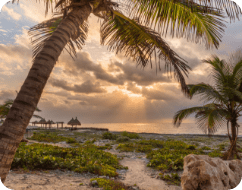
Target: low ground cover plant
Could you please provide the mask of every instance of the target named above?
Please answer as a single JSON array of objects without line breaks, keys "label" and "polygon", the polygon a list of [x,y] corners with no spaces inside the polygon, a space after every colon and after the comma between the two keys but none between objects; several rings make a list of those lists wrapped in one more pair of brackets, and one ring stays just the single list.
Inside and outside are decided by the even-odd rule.
[{"label": "low ground cover plant", "polygon": [[122,137],[118,137],[116,140],[117,143],[121,143],[130,141],[130,138],[126,136],[120,136]]},{"label": "low ground cover plant", "polygon": [[130,138],[131,139],[141,139],[141,136],[137,133],[129,133],[126,131],[125,131],[120,134],[123,136],[125,136]]},{"label": "low ground cover plant", "polygon": [[168,184],[178,185],[179,186],[181,182],[181,178],[177,173],[173,173],[169,174],[160,173],[159,176],[161,179],[167,181]]},{"label": "low ground cover plant", "polygon": [[36,140],[42,142],[51,142],[56,143],[60,142],[65,141],[68,143],[77,143],[77,140],[76,142],[75,138],[66,137],[62,136],[59,136],[58,133],[52,132],[34,132],[32,137],[31,137],[27,139]]},{"label": "low ground cover plant", "polygon": [[105,190],[131,190],[132,188],[127,186],[121,182],[116,180],[101,178],[93,178],[90,180],[92,185],[92,181],[96,180],[97,182],[98,187],[103,188]]},{"label": "low ground cover plant", "polygon": [[81,173],[85,172],[89,172],[94,174],[103,175],[114,177],[118,175],[115,169],[127,169],[119,164],[117,156],[99,149],[95,145],[91,144],[84,145],[77,148],[64,148],[56,146],[35,143],[30,145],[26,145],[26,143],[21,143],[19,147],[16,152],[14,159],[11,166],[11,169],[20,168],[26,168],[32,170],[45,169],[43,170],[56,169],[65,169]]},{"label": "low ground cover plant", "polygon": [[106,132],[102,134],[102,138],[104,139],[115,140],[118,138],[118,135],[108,132]]}]

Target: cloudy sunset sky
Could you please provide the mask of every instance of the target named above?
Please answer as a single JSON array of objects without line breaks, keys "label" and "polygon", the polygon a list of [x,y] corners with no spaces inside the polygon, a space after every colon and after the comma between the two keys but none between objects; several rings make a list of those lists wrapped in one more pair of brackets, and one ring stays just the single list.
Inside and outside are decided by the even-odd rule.
[{"label": "cloudy sunset sky", "polygon": [[[174,78],[168,78],[163,64],[162,70],[157,72],[154,66],[151,70],[150,66],[143,68],[139,66],[133,61],[122,54],[115,55],[115,53],[107,51],[107,46],[100,46],[100,21],[92,14],[89,20],[89,30],[87,40],[83,49],[77,51],[77,57],[74,61],[66,51],[62,53],[46,85],[38,106],[43,111],[38,114],[48,120],[68,122],[73,117],[77,117],[83,123],[128,123],[171,122],[175,113],[181,109],[203,104],[198,97],[191,100],[185,97],[181,91],[180,86]],[[29,28],[47,19],[51,18],[51,13],[45,17],[45,8],[44,4],[31,0],[20,0],[19,4],[6,4],[2,9],[0,15],[0,103],[7,99],[16,97],[16,91],[19,91],[28,73],[31,66],[32,54],[32,47],[30,37],[27,33]],[[177,39],[170,36],[162,37],[178,55],[187,61],[192,70],[186,80],[188,84],[195,84],[201,82],[213,84],[209,77],[210,69],[207,64],[201,62],[202,59],[209,59],[213,53],[223,59],[227,59],[230,55],[240,48],[242,48],[242,21],[231,22],[226,18],[227,22],[223,38],[217,51],[215,48],[207,50],[204,44],[196,44],[188,41],[184,38]],[[193,116],[185,121],[188,122],[194,122]]]}]

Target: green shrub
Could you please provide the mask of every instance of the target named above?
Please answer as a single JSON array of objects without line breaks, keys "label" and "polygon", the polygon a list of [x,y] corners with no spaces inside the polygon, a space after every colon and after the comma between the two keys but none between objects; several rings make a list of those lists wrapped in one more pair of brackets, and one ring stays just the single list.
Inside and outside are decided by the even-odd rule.
[{"label": "green shrub", "polygon": [[122,137],[118,137],[116,141],[117,142],[119,143],[126,142],[130,141],[130,138],[126,136],[120,136]]},{"label": "green shrub", "polygon": [[46,132],[37,132],[39,133],[34,132],[32,137],[27,139],[36,140],[40,142],[50,142],[57,143],[62,141],[66,141],[68,143],[76,143],[76,140],[74,138],[70,138],[57,135],[57,133],[53,132],[52,133],[48,131]]},{"label": "green shrub", "polygon": [[77,142],[74,138],[70,138],[65,141],[68,143],[77,143]]},{"label": "green shrub", "polygon": [[150,160],[147,166],[155,168],[164,171],[174,171],[183,170],[184,157],[188,155],[189,154],[203,154],[203,150],[195,150],[187,149],[192,146],[190,146],[184,142],[180,141],[169,140],[164,142],[164,147],[162,148],[163,149],[153,150],[147,154],[147,158],[150,159]]},{"label": "green shrub", "polygon": [[102,138],[104,139],[115,140],[117,139],[118,135],[110,133],[111,132],[106,132],[102,134]]},{"label": "green shrub", "polygon": [[209,153],[208,156],[213,157],[222,157],[222,153],[218,150],[214,150],[214,151]]},{"label": "green shrub", "polygon": [[134,133],[129,133],[126,131],[125,131],[120,134],[123,136],[125,136],[130,138],[131,139],[139,139],[142,138],[138,135],[140,134]]},{"label": "green shrub", "polygon": [[97,149],[97,146],[91,144],[89,145],[84,145],[77,148],[64,148],[56,146],[35,143],[30,145],[26,145],[26,143],[21,143],[19,147],[16,152],[14,159],[11,166],[11,169],[18,168],[27,168],[32,170],[37,169],[65,169],[81,173],[84,172],[89,172],[94,174],[103,175],[114,177],[118,175],[115,169],[126,169],[120,165],[118,161],[117,156],[105,151]]},{"label": "green shrub", "polygon": [[178,185],[179,186],[181,182],[181,179],[177,173],[171,173],[171,175],[167,174],[165,175],[164,173],[160,173],[159,175],[161,179],[162,179],[168,182],[168,184]]},{"label": "green shrub", "polygon": [[203,150],[211,150],[211,148],[207,146],[205,146],[200,148]]},{"label": "green shrub", "polygon": [[218,146],[220,151],[226,150],[225,149],[225,144],[219,144]]},{"label": "green shrub", "polygon": [[115,180],[108,179],[102,178],[93,178],[89,181],[91,182],[95,180],[97,181],[98,185],[98,187],[100,187],[104,189],[105,190],[129,190],[130,188],[126,186],[126,185],[119,181]]},{"label": "green shrub", "polygon": [[112,149],[112,148],[111,144],[107,143],[107,144],[104,145],[106,146],[97,146],[97,149],[102,150],[108,149],[108,150]]},{"label": "green shrub", "polygon": [[195,150],[196,148],[196,146],[194,145],[188,145],[187,148],[189,150]]}]

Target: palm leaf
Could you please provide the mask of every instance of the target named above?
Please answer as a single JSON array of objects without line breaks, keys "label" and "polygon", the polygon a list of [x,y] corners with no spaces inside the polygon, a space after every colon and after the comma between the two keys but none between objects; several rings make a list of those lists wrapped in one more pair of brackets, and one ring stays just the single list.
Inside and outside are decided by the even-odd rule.
[{"label": "palm leaf", "polygon": [[189,91],[190,89],[190,94],[191,98],[195,95],[201,95],[201,100],[205,101],[206,102],[213,100],[216,102],[224,103],[224,104],[228,103],[228,100],[218,91],[215,88],[208,84],[202,83],[198,83],[200,84],[192,85],[188,85]]},{"label": "palm leaf", "polygon": [[196,121],[197,126],[206,134],[208,131],[208,134],[214,134],[224,123],[226,118],[228,114],[227,110],[222,109],[215,104],[208,104],[203,107],[206,108],[204,111],[200,111],[195,115]]},{"label": "palm leaf", "polygon": [[[160,36],[158,33],[151,29],[140,24],[138,19],[130,19],[121,13],[117,11],[112,10],[113,15],[107,16],[101,26],[101,45],[108,45],[108,49],[111,51],[117,51],[115,53],[124,52],[126,56],[133,58],[137,63],[145,67],[149,62],[152,68],[152,58],[154,55],[155,59],[155,63],[160,69],[161,61],[164,60],[165,64],[166,71],[171,73],[171,66],[175,67],[174,68],[174,75],[176,79],[180,82],[183,92],[187,95],[188,91],[182,71],[187,77],[188,70],[190,67],[185,63],[186,61],[179,57]],[[158,64],[156,59],[158,56]]]},{"label": "palm leaf", "polygon": [[[37,54],[41,51],[45,43],[50,37],[56,29],[63,19],[62,16],[57,16],[53,18],[36,25],[31,28],[30,27],[29,33],[30,37],[37,38],[31,42],[33,46],[33,59],[35,58]],[[65,46],[65,50],[70,54],[73,59],[74,55],[76,58],[76,48],[74,44],[76,45],[78,49],[82,49],[82,47],[84,44],[87,37],[88,26],[87,22],[85,22],[80,26],[76,26],[76,30],[74,34],[72,35],[70,40],[67,44],[68,50]],[[55,14],[58,15],[58,14],[59,13]]]},{"label": "palm leaf", "polygon": [[198,112],[204,111],[206,108],[202,106],[197,106],[199,107],[194,107],[180,110],[177,112],[175,114],[173,118],[173,124],[177,127],[179,127],[182,122],[182,120],[186,118],[190,115]]},{"label": "palm leaf", "polygon": [[158,27],[158,31],[160,31],[166,35],[170,25],[171,30],[170,34],[174,37],[176,32],[176,38],[185,37],[189,40],[196,42],[203,41],[208,49],[214,45],[217,49],[222,36],[221,33],[224,32],[223,27],[227,26],[222,22],[226,22],[220,18],[224,18],[220,11],[211,7],[207,7],[194,3],[188,3],[185,1],[161,0],[133,0],[134,7],[130,14],[133,17],[138,17],[150,26]]},{"label": "palm leaf", "polygon": [[41,116],[37,115],[34,114],[33,116],[34,118],[43,119]]}]

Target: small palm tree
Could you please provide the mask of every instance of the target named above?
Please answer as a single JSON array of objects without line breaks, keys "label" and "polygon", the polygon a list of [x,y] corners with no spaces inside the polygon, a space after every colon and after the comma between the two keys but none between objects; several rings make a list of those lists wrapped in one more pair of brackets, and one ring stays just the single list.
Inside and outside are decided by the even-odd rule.
[{"label": "small palm tree", "polygon": [[[212,74],[215,84],[214,86],[208,85],[210,84],[201,83],[194,85],[188,85],[189,90],[191,98],[195,95],[201,95],[203,100],[208,103],[202,106],[193,107],[185,109],[179,111],[175,114],[173,122],[175,126],[180,126],[182,120],[190,115],[196,113],[195,118],[199,128],[203,130],[204,133],[212,134],[216,132],[218,128],[227,123],[228,136],[230,141],[231,145],[227,152],[223,156],[224,159],[233,159],[235,156],[240,159],[240,157],[236,148],[237,147],[236,142],[238,134],[238,128],[239,126],[237,122],[239,117],[242,110],[242,56],[237,57],[236,63],[234,65],[225,61],[226,60],[220,60],[217,56],[213,56],[213,59],[203,60],[203,62],[211,65],[213,70]],[[230,123],[231,136],[229,130],[229,125]],[[236,55],[239,55],[240,51],[237,51]],[[231,58],[236,58],[236,56],[232,55]]]}]

